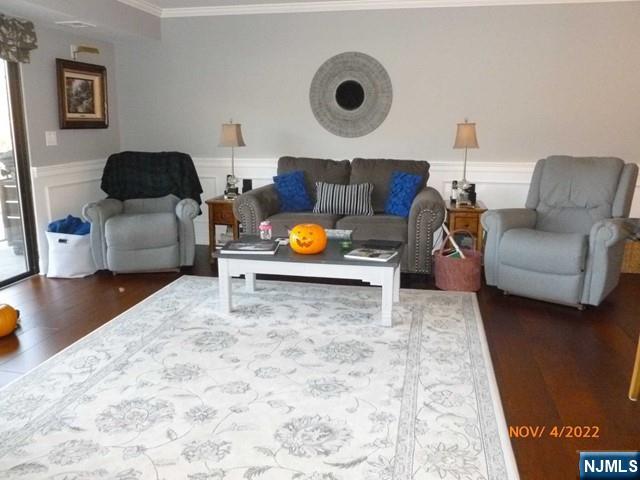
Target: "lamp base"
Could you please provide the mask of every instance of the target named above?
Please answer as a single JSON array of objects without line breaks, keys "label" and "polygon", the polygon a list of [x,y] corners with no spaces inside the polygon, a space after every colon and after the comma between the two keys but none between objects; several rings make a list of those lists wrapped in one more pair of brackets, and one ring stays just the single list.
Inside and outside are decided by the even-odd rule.
[{"label": "lamp base", "polygon": [[227,175],[226,182],[226,186],[224,194],[225,198],[229,199],[237,197],[239,193],[239,190],[237,186],[238,180],[232,173],[231,175]]},{"label": "lamp base", "polygon": [[234,189],[229,189],[225,190],[224,197],[226,199],[233,199],[237,197],[239,195],[237,187],[232,188]]},{"label": "lamp base", "polygon": [[464,179],[458,182],[458,187],[457,206],[474,206],[476,202],[476,198],[475,183],[470,183],[466,178],[462,178]]}]

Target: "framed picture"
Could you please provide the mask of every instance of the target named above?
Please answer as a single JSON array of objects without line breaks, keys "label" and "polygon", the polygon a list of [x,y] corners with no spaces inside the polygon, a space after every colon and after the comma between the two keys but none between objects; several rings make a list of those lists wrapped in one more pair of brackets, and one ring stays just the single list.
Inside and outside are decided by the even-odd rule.
[{"label": "framed picture", "polygon": [[108,128],[108,112],[106,74],[106,67],[62,59],[56,59],[58,90],[60,129]]}]

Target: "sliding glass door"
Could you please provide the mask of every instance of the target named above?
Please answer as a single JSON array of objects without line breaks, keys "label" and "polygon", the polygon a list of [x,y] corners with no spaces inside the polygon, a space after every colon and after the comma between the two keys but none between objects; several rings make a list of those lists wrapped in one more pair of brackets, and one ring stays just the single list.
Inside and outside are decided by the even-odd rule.
[{"label": "sliding glass door", "polygon": [[33,221],[33,214],[24,122],[20,83],[19,65],[1,60],[0,65],[0,287],[37,272],[37,257]]}]

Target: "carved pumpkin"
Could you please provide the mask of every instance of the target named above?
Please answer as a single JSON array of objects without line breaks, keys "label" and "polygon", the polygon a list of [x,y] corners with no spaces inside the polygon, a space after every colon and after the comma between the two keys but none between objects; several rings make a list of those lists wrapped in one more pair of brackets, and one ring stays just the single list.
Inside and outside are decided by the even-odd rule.
[{"label": "carved pumpkin", "polygon": [[296,252],[300,254],[315,254],[320,253],[325,250],[327,243],[327,237],[324,228],[316,224],[299,224],[292,229],[289,236],[290,244],[291,248]]},{"label": "carved pumpkin", "polygon": [[0,307],[0,337],[2,337],[11,334],[16,329],[18,322],[19,312],[9,305],[3,304]]}]

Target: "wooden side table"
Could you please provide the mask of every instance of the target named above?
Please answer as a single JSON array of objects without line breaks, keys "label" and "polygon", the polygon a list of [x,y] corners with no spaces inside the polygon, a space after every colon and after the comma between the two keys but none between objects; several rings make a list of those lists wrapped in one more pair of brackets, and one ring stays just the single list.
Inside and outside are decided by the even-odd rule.
[{"label": "wooden side table", "polygon": [[209,259],[212,264],[214,260],[212,254],[215,250],[216,239],[215,230],[216,225],[231,226],[234,240],[239,239],[239,223],[236,219],[233,212],[234,199],[225,199],[223,195],[205,200],[208,206],[209,218]]},{"label": "wooden side table", "polygon": [[483,202],[477,201],[475,206],[461,206],[459,207],[454,204],[447,203],[447,217],[446,224],[450,231],[461,229],[470,231],[473,235],[476,241],[476,250],[483,250],[484,238],[484,231],[480,222],[480,217],[487,209]]},{"label": "wooden side table", "polygon": [[640,273],[640,240],[626,240],[625,245],[622,266],[621,273]]}]

